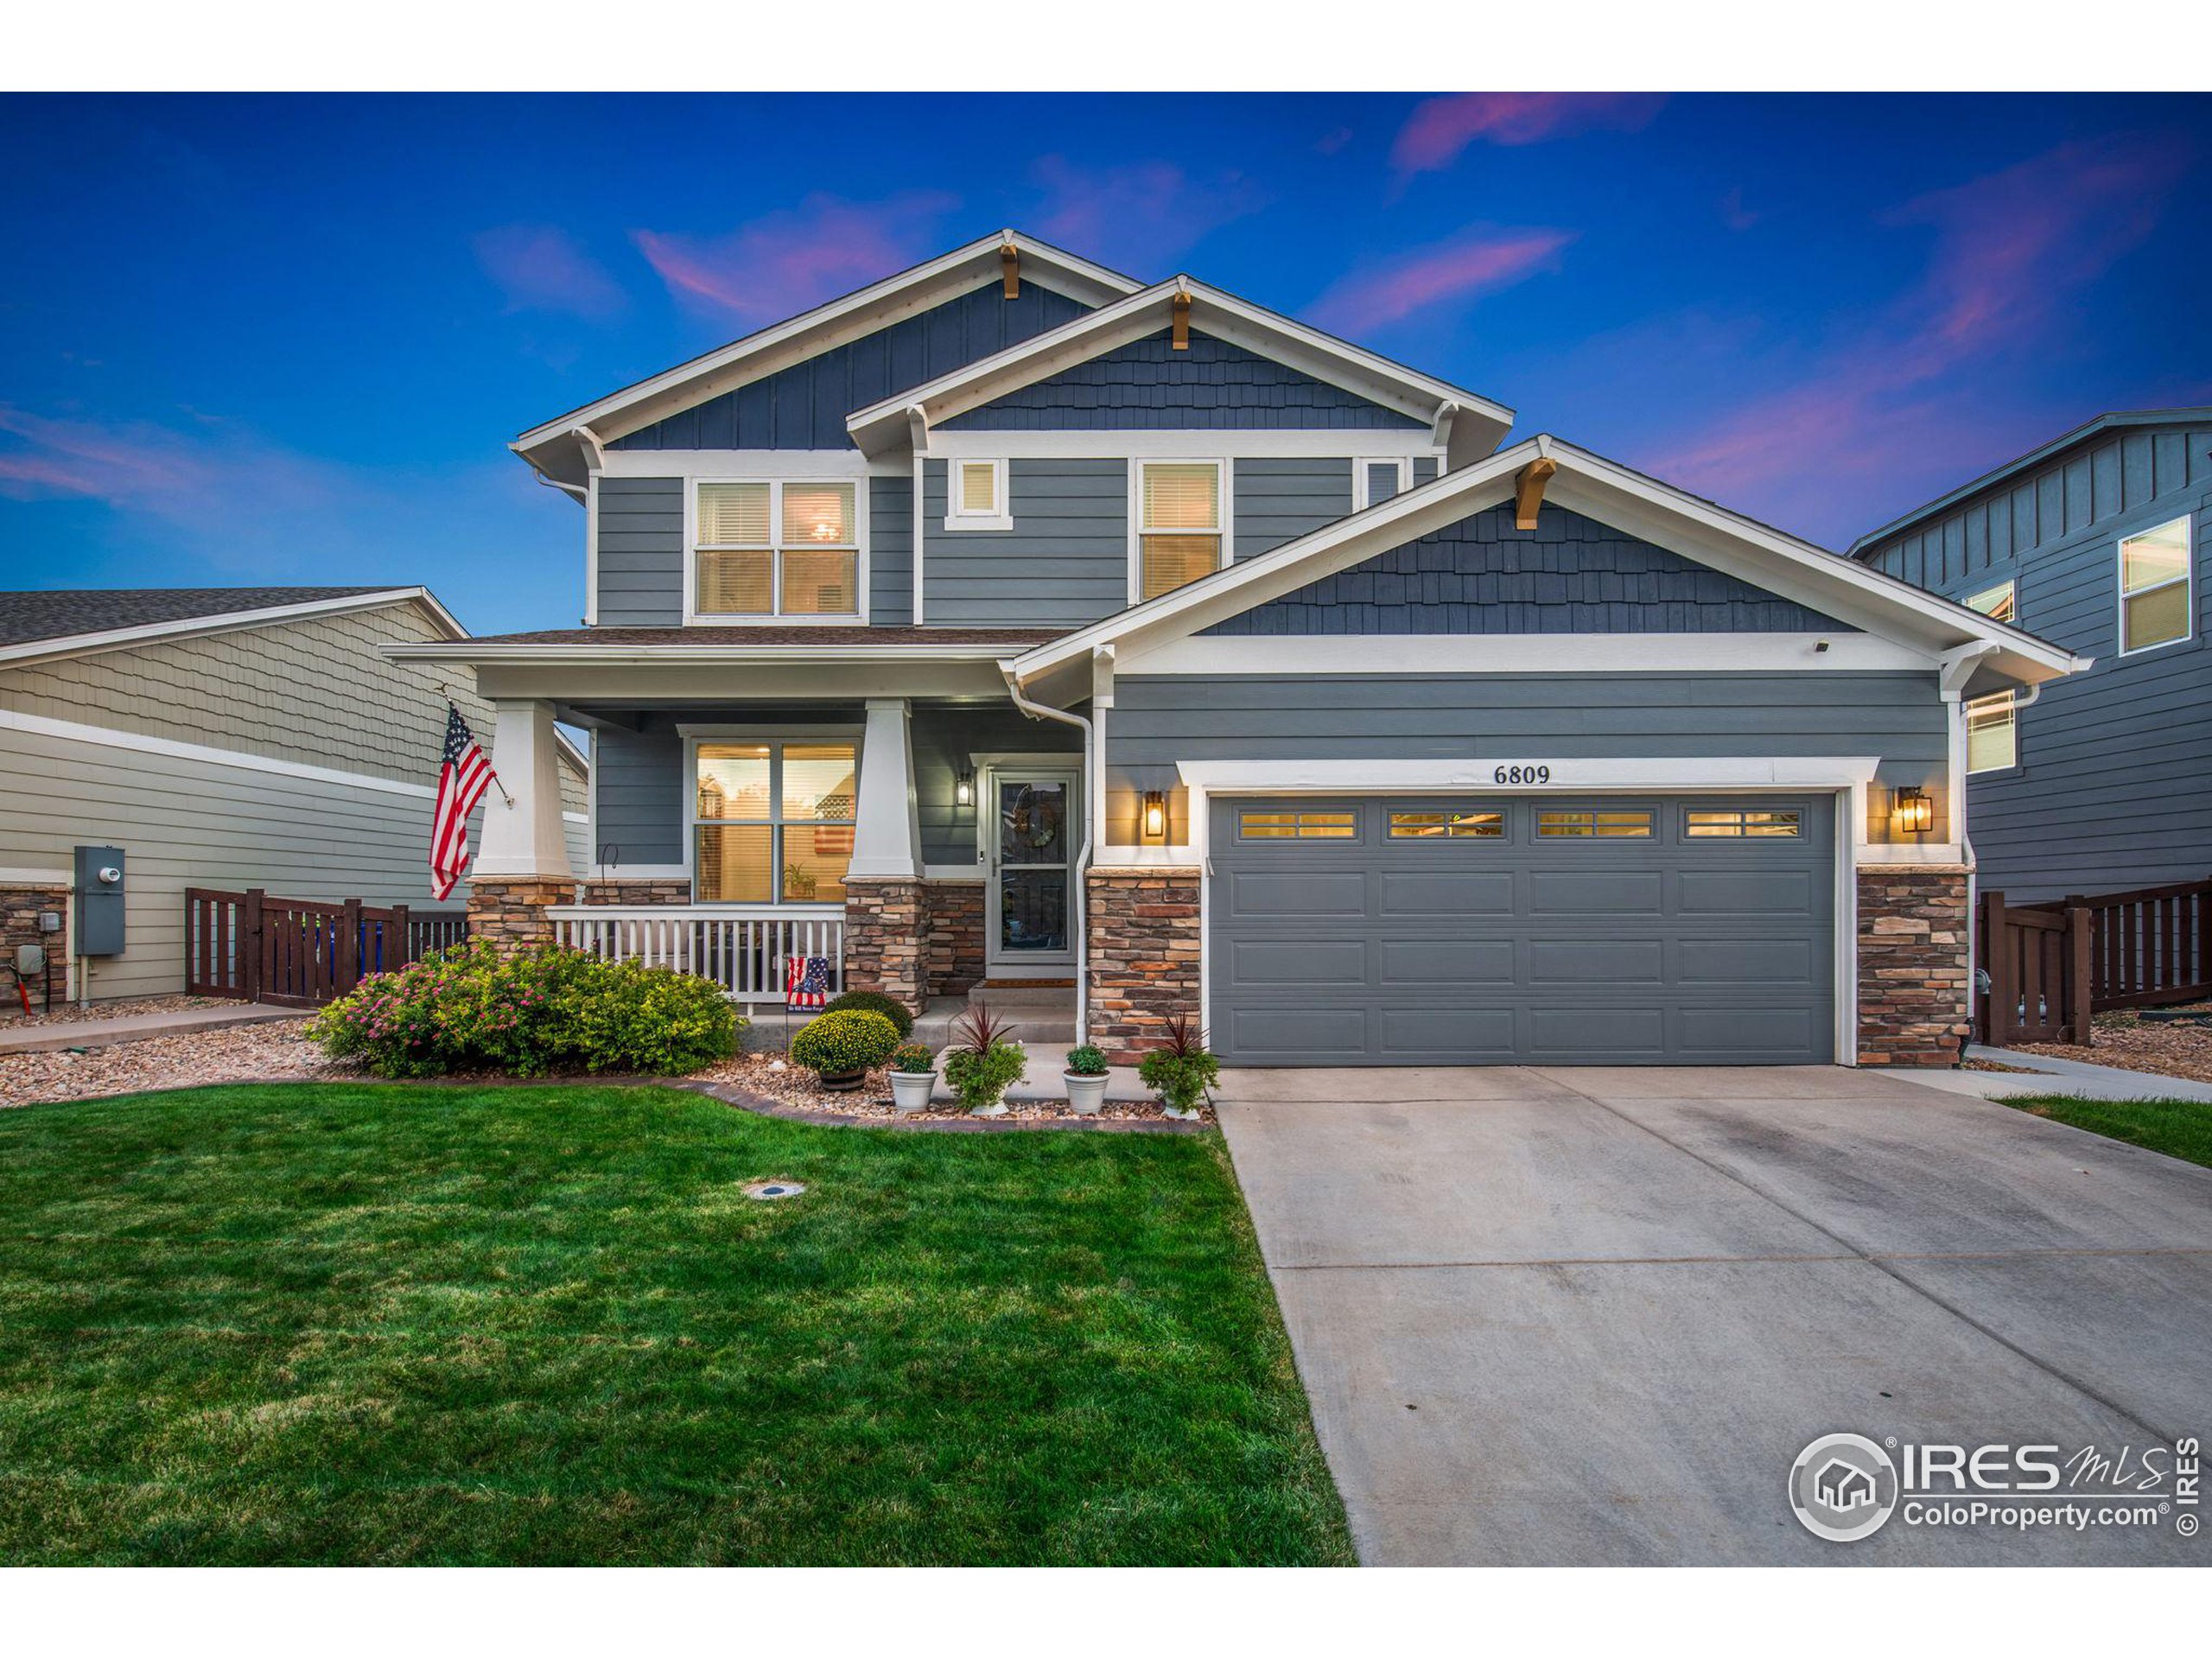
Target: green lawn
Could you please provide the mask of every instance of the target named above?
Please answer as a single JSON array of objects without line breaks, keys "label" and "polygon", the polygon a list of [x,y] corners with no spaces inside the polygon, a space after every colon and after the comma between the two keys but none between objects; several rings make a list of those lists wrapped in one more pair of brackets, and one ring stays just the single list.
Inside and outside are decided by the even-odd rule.
[{"label": "green lawn", "polygon": [[[1339,1563],[1351,1550],[1237,1189],[1217,1135],[957,1135],[805,1128],[677,1090],[295,1084],[231,1087],[0,1113],[0,1562]],[[802,1198],[756,1204],[738,1189],[767,1176],[810,1183]]]},{"label": "green lawn", "polygon": [[2204,1166],[2212,1167],[2212,1103],[2158,1098],[2108,1101],[2056,1095],[2011,1096],[2004,1103],[2046,1117]]}]

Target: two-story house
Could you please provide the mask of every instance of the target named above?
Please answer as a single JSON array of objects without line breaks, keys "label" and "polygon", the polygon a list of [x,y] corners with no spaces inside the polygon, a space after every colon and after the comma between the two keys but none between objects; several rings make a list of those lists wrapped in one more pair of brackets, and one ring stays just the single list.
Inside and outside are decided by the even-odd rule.
[{"label": "two-story house", "polygon": [[[1059,984],[1089,1037],[1125,1057],[1187,1014],[1233,1064],[1948,1060],[1965,1029],[1964,698],[2037,688],[2074,666],[2068,652],[1545,435],[1503,448],[1510,409],[1183,275],[1147,285],[1014,232],[986,238],[531,429],[512,447],[584,508],[586,626],[394,649],[396,657],[468,665],[498,711],[495,755],[514,799],[489,806],[471,904],[486,931],[678,961],[747,998],[775,1000],[790,955],[829,955],[843,980],[920,1004],[985,982]],[[589,868],[565,859],[550,773],[556,718],[594,733]]]},{"label": "two-story house", "polygon": [[1968,704],[1967,772],[1973,846],[1981,885],[2028,900],[2204,880],[2212,869],[2212,603],[2203,575],[2212,556],[2212,408],[2107,413],[1861,538],[1849,551],[1853,559],[2056,642],[2094,663],[2063,683],[1999,693]]}]

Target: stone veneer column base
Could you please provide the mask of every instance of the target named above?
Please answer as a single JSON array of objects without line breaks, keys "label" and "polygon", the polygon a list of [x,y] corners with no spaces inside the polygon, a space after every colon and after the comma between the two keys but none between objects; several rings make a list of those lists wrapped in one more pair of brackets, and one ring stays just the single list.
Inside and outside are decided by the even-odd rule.
[{"label": "stone veneer column base", "polygon": [[1088,951],[1088,1031],[1090,1042],[1105,1051],[1111,1064],[1132,1065],[1159,1044],[1170,1017],[1180,1014],[1197,1025],[1205,1019],[1200,1002],[1200,871],[1194,868],[1136,867],[1095,867],[1088,874],[1086,918]]},{"label": "stone veneer column base", "polygon": [[692,902],[692,887],[689,877],[667,878],[591,878],[582,883],[582,902],[588,905],[632,906],[669,905],[687,905]]},{"label": "stone veneer column base", "polygon": [[[16,950],[25,944],[43,946],[48,959],[48,982],[34,976],[29,985],[35,1007],[41,1007],[46,982],[50,982],[56,1004],[67,1000],[71,945],[68,929],[71,892],[69,884],[25,884],[0,887],[0,960],[13,970]],[[50,911],[61,914],[64,931],[50,934],[40,933],[37,925],[39,913]],[[12,970],[8,983],[10,1000],[14,994]]]},{"label": "stone veneer column base", "polygon": [[846,882],[843,950],[844,988],[874,991],[893,998],[913,1014],[924,1011],[931,957],[929,893],[924,881],[907,878],[849,878]]},{"label": "stone veneer column base", "polygon": [[472,879],[467,913],[469,938],[490,939],[503,954],[515,953],[554,941],[554,926],[543,912],[550,907],[575,903],[577,883],[570,877],[485,877]]},{"label": "stone veneer column base", "polygon": [[1962,866],[1861,865],[1857,871],[1858,937],[1858,1062],[1862,1065],[1952,1066],[1957,1064],[1970,1033],[1968,873]]},{"label": "stone veneer column base", "polygon": [[930,880],[927,887],[929,953],[927,989],[931,995],[962,996],[986,977],[986,896],[982,880]]}]

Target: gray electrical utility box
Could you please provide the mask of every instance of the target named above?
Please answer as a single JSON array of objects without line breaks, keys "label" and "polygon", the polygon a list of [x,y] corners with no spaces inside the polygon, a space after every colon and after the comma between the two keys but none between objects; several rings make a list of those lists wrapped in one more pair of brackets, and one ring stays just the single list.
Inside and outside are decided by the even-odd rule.
[{"label": "gray electrical utility box", "polygon": [[74,849],[74,889],[78,922],[77,953],[85,957],[119,956],[125,949],[125,855],[122,849],[105,846],[79,846]]}]

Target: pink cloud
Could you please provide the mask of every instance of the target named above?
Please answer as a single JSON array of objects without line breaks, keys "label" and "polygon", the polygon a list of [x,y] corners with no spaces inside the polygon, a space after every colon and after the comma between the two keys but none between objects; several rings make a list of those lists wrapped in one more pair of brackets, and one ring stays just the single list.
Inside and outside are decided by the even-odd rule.
[{"label": "pink cloud", "polygon": [[1841,327],[1814,352],[1795,383],[1753,397],[1681,437],[1653,463],[1662,476],[1725,499],[1762,501],[1764,512],[1824,517],[1847,505],[1937,489],[1969,460],[1957,453],[1961,432],[2024,443],[2063,416],[1977,395],[1984,377],[2006,356],[2056,337],[2085,289],[2147,236],[2188,158],[2137,137],[2069,143],[1993,175],[1915,198],[1885,219],[1891,226],[1934,227],[1935,243],[1921,276],[1887,307]]},{"label": "pink cloud", "polygon": [[564,312],[591,320],[610,316],[624,308],[627,298],[614,280],[570,234],[556,226],[514,225],[486,231],[474,238],[473,247],[485,274],[503,291],[509,313],[527,310]]},{"label": "pink cloud", "polygon": [[731,314],[756,324],[779,321],[915,264],[932,251],[939,222],[957,203],[953,197],[936,192],[908,192],[877,202],[857,203],[817,193],[796,208],[770,213],[721,237],[702,238],[642,230],[632,232],[632,242],[674,295],[697,308]]},{"label": "pink cloud", "polygon": [[13,405],[0,404],[0,434],[16,442],[0,450],[0,493],[18,499],[78,497],[100,500],[113,505],[183,513],[200,505],[212,505],[217,471],[203,445],[169,429],[141,423],[115,425],[42,416]]},{"label": "pink cloud", "polygon": [[1391,162],[1401,174],[1441,169],[1452,164],[1471,143],[1479,141],[1503,146],[1521,146],[1596,128],[1634,131],[1649,122],[1665,100],[1663,93],[1470,92],[1429,99],[1416,105],[1395,141]]},{"label": "pink cloud", "polygon": [[1414,250],[1407,256],[1348,275],[1324,293],[1308,312],[1318,325],[1349,334],[1395,322],[1420,309],[1446,302],[1470,299],[1513,285],[1540,270],[1556,268],[1558,254],[1574,238],[1574,232],[1548,228],[1501,230],[1479,227],[1446,243]]},{"label": "pink cloud", "polygon": [[1056,155],[1039,158],[1032,175],[1043,191],[1036,232],[1048,241],[1154,280],[1172,273],[1166,268],[1209,232],[1266,206],[1266,197],[1251,180],[1236,172],[1195,180],[1173,162],[1152,161],[1088,169]]}]

